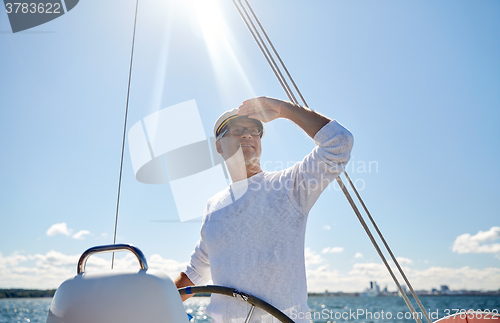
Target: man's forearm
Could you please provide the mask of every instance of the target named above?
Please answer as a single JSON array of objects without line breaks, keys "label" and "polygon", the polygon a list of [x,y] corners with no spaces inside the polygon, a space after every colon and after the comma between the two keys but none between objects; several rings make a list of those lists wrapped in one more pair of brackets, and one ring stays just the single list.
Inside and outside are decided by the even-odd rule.
[{"label": "man's forearm", "polygon": [[291,120],[304,130],[312,139],[320,129],[331,121],[330,119],[318,113],[311,110],[289,102],[277,99],[266,97],[259,97],[244,101],[239,108],[238,115],[246,115],[250,118],[254,118],[263,122],[269,122],[277,118],[285,118]]},{"label": "man's forearm", "polygon": [[332,120],[316,112],[298,105],[288,102],[286,102],[283,106],[282,114],[281,117],[291,120],[304,130],[312,139],[320,129]]},{"label": "man's forearm", "polygon": [[[189,286],[194,286],[194,285],[184,272],[181,272],[178,277],[174,280],[174,283],[178,289],[181,288]],[[182,301],[184,301],[192,296],[192,295],[181,295]]]}]

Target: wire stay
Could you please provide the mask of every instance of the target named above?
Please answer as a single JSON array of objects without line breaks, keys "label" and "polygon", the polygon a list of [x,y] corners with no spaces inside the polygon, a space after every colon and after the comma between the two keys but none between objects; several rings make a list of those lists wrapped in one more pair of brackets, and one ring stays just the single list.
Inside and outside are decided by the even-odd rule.
[{"label": "wire stay", "polygon": [[[295,104],[300,105],[283,74],[280,67],[276,62],[277,59],[301,100],[304,106],[310,109],[299,89],[271,41],[269,37],[251,6],[248,0],[244,0],[248,11],[241,0],[232,0],[238,12],[251,34],[279,82],[290,101]],[[422,323],[415,310],[385,257],[349,192],[339,175],[336,180],[354,211],[357,217],[391,276],[395,283],[399,291],[417,323]],[[383,243],[391,258],[409,288],[412,295],[415,299],[426,318],[428,323],[432,323],[427,312],[423,306],[389,246],[378,227],[373,219],[361,197],[350,179],[345,169],[343,173],[348,181],[356,196],[360,202]],[[260,33],[260,29],[276,57],[276,61]],[[253,16],[255,23],[251,20]],[[259,30],[255,25],[259,26]],[[247,13],[250,12],[251,16]]]},{"label": "wire stay", "polygon": [[[127,94],[125,114],[124,121],[123,133],[121,153],[120,169],[119,176],[118,187],[116,208],[114,229],[113,244],[116,244],[117,228],[119,209],[122,176],[124,153],[126,134],[127,122],[129,103],[131,80],[133,61],[133,57],[135,40],[136,24],[137,20],[138,2],[140,0],[136,0],[134,24],[132,43],[130,63]],[[114,251],[112,255],[111,270],[114,266]]]}]

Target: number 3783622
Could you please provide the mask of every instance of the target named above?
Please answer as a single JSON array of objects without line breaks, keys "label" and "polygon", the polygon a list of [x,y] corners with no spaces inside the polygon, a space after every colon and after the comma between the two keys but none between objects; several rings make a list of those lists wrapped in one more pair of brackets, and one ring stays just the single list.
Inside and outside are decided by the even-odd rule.
[{"label": "number 3783622", "polygon": [[59,10],[61,10],[61,3],[5,3],[7,14],[14,13],[22,13],[26,14],[30,13],[49,14],[58,14],[63,13]]},{"label": "number 3783622", "polygon": [[496,320],[500,321],[500,318],[499,313],[497,309],[494,309],[490,311],[489,309],[481,310],[480,309],[476,310],[468,309],[470,310],[460,309],[445,309],[444,311],[445,315],[458,315],[462,318],[465,318],[466,316],[470,318],[474,318],[475,317],[479,319],[489,319]]}]

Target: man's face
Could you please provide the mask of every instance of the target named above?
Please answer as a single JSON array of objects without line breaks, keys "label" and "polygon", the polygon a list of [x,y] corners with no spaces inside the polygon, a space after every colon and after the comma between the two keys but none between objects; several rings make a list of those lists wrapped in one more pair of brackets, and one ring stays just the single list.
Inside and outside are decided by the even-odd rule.
[{"label": "man's face", "polygon": [[259,126],[257,122],[251,119],[241,118],[230,122],[228,125],[229,130],[226,135],[217,142],[217,150],[223,157],[226,160],[235,154],[241,145],[241,147],[244,157],[246,166],[251,163],[259,162],[262,150],[261,145],[261,139],[259,135],[251,135],[250,130],[245,128],[241,135],[236,135],[231,131],[238,127],[253,128],[258,128]]}]

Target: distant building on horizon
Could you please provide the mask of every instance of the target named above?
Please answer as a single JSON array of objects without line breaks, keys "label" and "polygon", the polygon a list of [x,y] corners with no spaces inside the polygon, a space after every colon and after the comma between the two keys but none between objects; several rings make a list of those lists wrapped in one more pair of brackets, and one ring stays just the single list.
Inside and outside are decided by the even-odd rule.
[{"label": "distant building on horizon", "polygon": [[360,292],[360,296],[365,297],[373,297],[378,296],[382,293],[380,293],[380,288],[375,281],[370,281],[370,288],[365,289],[365,291],[361,293]]},{"label": "distant building on horizon", "polygon": [[440,289],[441,294],[445,295],[452,294],[452,293],[448,286],[446,285],[442,285],[441,284]]}]

